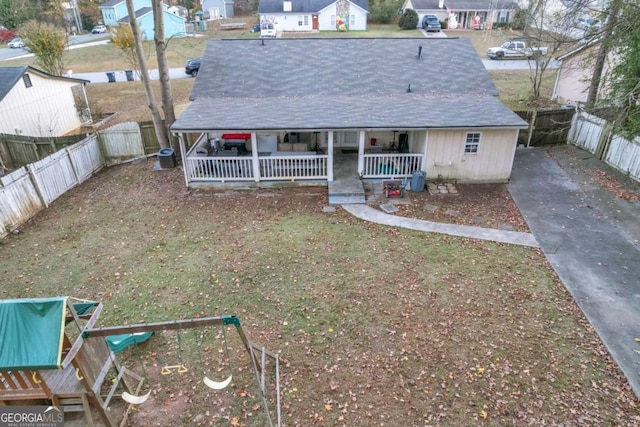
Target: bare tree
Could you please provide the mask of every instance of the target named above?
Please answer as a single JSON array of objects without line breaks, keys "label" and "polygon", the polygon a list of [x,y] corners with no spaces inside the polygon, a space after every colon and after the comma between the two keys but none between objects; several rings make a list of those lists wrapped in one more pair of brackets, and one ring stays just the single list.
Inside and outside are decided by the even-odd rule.
[{"label": "bare tree", "polygon": [[161,90],[162,102],[164,112],[165,124],[167,130],[167,134],[171,136],[170,127],[175,121],[175,113],[174,109],[172,91],[169,73],[169,68],[166,53],[166,43],[164,35],[164,24],[162,2],[152,1],[152,8],[155,26],[154,33],[154,38]]},{"label": "bare tree", "polygon": [[166,131],[161,117],[159,112],[152,88],[147,65],[142,44],[142,38],[140,33],[140,29],[135,16],[135,11],[132,0],[126,0],[126,4],[130,22],[131,28],[135,42],[135,47],[140,69],[141,79],[144,85],[149,109],[150,108],[155,131],[161,148],[169,148],[169,144]]},{"label": "bare tree", "polygon": [[604,67],[606,60],[610,50],[610,44],[606,40],[612,35],[617,23],[621,0],[613,0],[610,4],[610,8],[607,14],[601,35],[599,35],[601,39],[595,59],[593,74],[591,79],[586,103],[588,107],[593,107],[598,99],[598,95],[601,84]]}]

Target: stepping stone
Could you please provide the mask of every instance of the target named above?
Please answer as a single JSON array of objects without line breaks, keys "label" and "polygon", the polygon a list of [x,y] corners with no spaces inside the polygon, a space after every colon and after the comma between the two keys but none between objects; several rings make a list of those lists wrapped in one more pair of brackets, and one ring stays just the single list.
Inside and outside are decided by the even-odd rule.
[{"label": "stepping stone", "polygon": [[336,209],[335,206],[324,206],[322,210],[322,212],[327,213],[335,213]]},{"label": "stepping stone", "polygon": [[450,188],[452,189],[449,189],[449,193],[452,194],[459,194],[458,190],[454,188]]},{"label": "stepping stone", "polygon": [[512,225],[504,223],[500,223],[498,226],[498,229],[505,231],[514,231],[514,229]]},{"label": "stepping stone", "polygon": [[431,212],[435,212],[438,208],[438,206],[429,204],[427,204],[423,207],[427,210]]},{"label": "stepping stone", "polygon": [[475,224],[482,224],[486,222],[486,219],[484,217],[480,216],[475,216],[473,220]]},{"label": "stepping stone", "polygon": [[455,217],[459,216],[459,212],[455,210],[449,209],[445,211],[445,214],[450,216]]},{"label": "stepping stone", "polygon": [[388,204],[381,204],[380,207],[384,212],[389,214],[392,213],[398,212],[399,209],[397,208],[392,204],[386,203]]}]

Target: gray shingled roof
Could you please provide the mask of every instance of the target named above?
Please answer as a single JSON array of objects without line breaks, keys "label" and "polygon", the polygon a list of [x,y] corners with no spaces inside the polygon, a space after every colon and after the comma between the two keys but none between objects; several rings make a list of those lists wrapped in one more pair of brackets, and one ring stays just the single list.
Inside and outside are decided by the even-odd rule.
[{"label": "gray shingled roof", "polygon": [[[257,130],[262,129],[417,128],[473,126],[521,126],[525,123],[497,99],[498,93],[481,61],[468,39],[439,38],[435,39],[414,38],[410,39],[268,39],[262,44],[260,40],[210,40],[190,97],[195,100],[172,126],[173,130],[233,129]],[[421,59],[417,58],[420,45],[422,49]]]},{"label": "gray shingled roof", "polygon": [[[152,8],[150,7],[144,7],[135,11],[136,20],[147,14],[152,13]],[[118,22],[123,23],[130,23],[130,18],[128,15],[118,20]]]},{"label": "gray shingled roof", "polygon": [[60,76],[55,76],[44,72],[29,66],[9,66],[7,67],[0,67],[0,101],[2,100],[22,77],[25,73],[29,72],[53,79],[59,79],[81,83],[91,83],[88,80],[64,77]]},{"label": "gray shingled roof", "polygon": [[417,10],[435,10],[439,9],[439,0],[412,0],[412,4],[414,9]]},{"label": "gray shingled roof", "polygon": [[124,0],[108,0],[106,1],[99,6],[101,7],[113,7],[119,4],[124,2]]},{"label": "gray shingled roof", "polygon": [[457,11],[478,11],[501,10],[514,10],[518,8],[517,4],[512,0],[445,0],[445,7],[450,10]]},{"label": "gray shingled roof", "polygon": [[[292,0],[292,9],[290,13],[309,13],[318,12],[328,6],[336,2],[336,0]],[[259,0],[258,11],[259,14],[275,13],[284,13],[283,6],[283,0]],[[369,6],[367,0],[350,0],[350,2],[369,12]]]}]

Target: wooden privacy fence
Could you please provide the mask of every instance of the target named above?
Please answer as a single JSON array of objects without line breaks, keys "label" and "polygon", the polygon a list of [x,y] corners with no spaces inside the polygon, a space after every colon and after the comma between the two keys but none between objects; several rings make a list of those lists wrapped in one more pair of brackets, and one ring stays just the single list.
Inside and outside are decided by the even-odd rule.
[{"label": "wooden privacy fence", "polygon": [[61,137],[28,137],[17,135],[0,134],[0,158],[3,162],[5,167],[9,169],[15,169],[37,161],[85,138],[87,135],[77,135]]},{"label": "wooden privacy fence", "polygon": [[571,127],[573,114],[576,111],[572,110],[529,111],[516,111],[517,114],[529,124],[529,128],[520,130],[518,141],[518,145],[533,146],[537,146],[566,143],[568,134]]},{"label": "wooden privacy fence", "polygon": [[568,142],[584,149],[592,153],[599,159],[603,161],[634,179],[640,181],[640,137],[629,140],[617,135],[613,131],[614,127],[612,123],[581,110],[577,110],[574,115],[571,128],[568,137]]},{"label": "wooden privacy fence", "polygon": [[[144,156],[157,150],[152,143],[148,145],[143,142],[143,134],[137,122],[121,123],[85,138],[81,141],[26,164],[9,174],[0,178],[0,237],[18,227],[41,210],[49,206],[51,202],[70,189],[89,178],[97,171],[106,165]],[[156,144],[155,131],[151,137],[147,128],[147,138]]]}]

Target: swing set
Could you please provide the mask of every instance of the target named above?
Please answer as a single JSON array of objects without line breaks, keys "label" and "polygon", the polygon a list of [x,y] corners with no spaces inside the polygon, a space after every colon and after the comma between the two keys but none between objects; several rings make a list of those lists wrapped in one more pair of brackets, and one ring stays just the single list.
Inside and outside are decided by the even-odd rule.
[{"label": "swing set", "polygon": [[[110,327],[102,327],[97,323],[103,307],[102,303],[69,297],[0,300],[0,348],[12,350],[0,352],[0,405],[24,405],[39,401],[58,407],[64,407],[65,414],[72,410],[84,413],[86,425],[93,426],[92,407],[107,427],[114,427],[118,425],[109,406],[114,397],[120,396],[128,405],[119,424],[123,426],[133,405],[140,405],[147,401],[152,392],[141,394],[144,378],[119,363],[115,354],[127,347],[146,340],[156,331],[189,329],[213,325],[234,326],[249,354],[256,379],[259,384],[264,411],[271,427],[281,425],[279,373],[278,355],[270,352],[248,339],[238,318],[234,316],[224,316]],[[275,361],[276,411],[276,424],[272,420],[266,397],[265,371],[268,356]],[[212,390],[221,390],[230,385],[233,377],[232,372],[225,380],[215,381],[204,375],[202,382]],[[181,362],[176,365],[164,366],[162,374],[185,372],[188,368]]]},{"label": "swing set", "polygon": [[[180,330],[219,325],[224,326],[234,326],[250,358],[255,375],[260,387],[263,406],[271,427],[275,426],[270,415],[266,397],[265,371],[266,357],[272,358],[275,363],[276,403],[276,426],[281,426],[279,371],[279,360],[278,355],[267,350],[248,339],[242,327],[239,317],[228,315],[221,316],[159,322],[107,327],[100,327],[83,330],[82,337],[86,338],[107,337],[115,335],[149,333],[170,330],[178,330],[178,347],[181,352]],[[121,394],[122,399],[132,405],[141,405],[150,397],[152,391],[148,390],[146,394],[134,394],[126,391]],[[222,390],[231,384],[234,373],[230,373],[228,377],[221,381],[215,381],[204,375],[202,381],[208,387],[214,390]],[[174,373],[185,373],[189,369],[182,363],[181,356],[178,364],[162,366],[160,373],[164,375],[170,375]],[[137,393],[139,393],[141,387],[137,387]],[[227,352],[225,336],[225,347]]]}]

